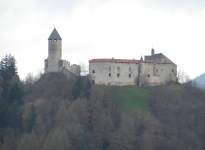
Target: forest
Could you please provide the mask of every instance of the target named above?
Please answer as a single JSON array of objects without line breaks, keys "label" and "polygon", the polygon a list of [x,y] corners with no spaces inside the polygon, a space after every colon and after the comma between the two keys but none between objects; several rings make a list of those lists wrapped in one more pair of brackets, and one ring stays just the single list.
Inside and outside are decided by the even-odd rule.
[{"label": "forest", "polygon": [[[127,92],[123,88],[116,86],[107,86],[91,85],[89,78],[83,77],[79,77],[75,80],[70,80],[61,73],[40,74],[38,77],[33,77],[30,73],[25,80],[21,81],[18,76],[15,57],[11,55],[7,55],[1,60],[0,81],[0,149],[3,150],[67,150],[197,150],[205,150],[205,91],[199,88],[195,83],[190,81],[183,85],[180,85],[180,90],[176,89],[169,85],[153,87],[145,87],[145,95],[143,103],[146,105],[146,113],[137,109],[127,109],[123,104],[130,99],[124,96]],[[130,89],[141,95],[139,88],[135,88],[131,86]],[[136,97],[135,101],[140,101],[140,97]]]}]

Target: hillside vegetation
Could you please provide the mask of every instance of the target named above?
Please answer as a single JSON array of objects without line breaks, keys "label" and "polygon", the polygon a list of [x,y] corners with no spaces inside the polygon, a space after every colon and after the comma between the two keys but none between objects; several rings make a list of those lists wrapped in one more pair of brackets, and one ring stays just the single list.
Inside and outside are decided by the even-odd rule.
[{"label": "hillside vegetation", "polygon": [[[0,149],[5,150],[35,150],[39,149],[46,150],[54,150],[58,149],[63,150],[122,150],[179,150],[203,150],[205,147],[205,129],[204,125],[205,121],[205,92],[189,83],[185,85],[150,87],[144,89],[134,86],[107,86],[91,85],[88,79],[78,77],[75,81],[67,79],[61,72],[57,74],[48,74],[44,75],[34,83],[30,82],[24,82],[9,80],[7,87],[8,95],[13,95],[11,91],[13,85],[19,85],[23,93],[23,104],[19,105],[20,115],[16,119],[21,118],[18,125],[22,128],[15,127],[15,124],[1,126],[0,131]],[[0,83],[1,88],[5,91],[4,83],[6,81],[3,78]],[[1,94],[0,103],[4,100],[4,95]]]}]

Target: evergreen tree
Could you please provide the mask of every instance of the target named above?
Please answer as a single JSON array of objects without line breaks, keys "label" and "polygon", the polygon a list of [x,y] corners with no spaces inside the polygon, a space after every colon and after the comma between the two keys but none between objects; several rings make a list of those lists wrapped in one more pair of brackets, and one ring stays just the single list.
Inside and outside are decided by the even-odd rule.
[{"label": "evergreen tree", "polygon": [[74,85],[73,86],[72,94],[74,99],[77,99],[80,94],[80,93],[83,88],[83,82],[80,76],[78,77],[77,78],[77,79]]},{"label": "evergreen tree", "polygon": [[20,106],[17,101],[13,102],[12,104],[9,108],[8,113],[9,114],[8,121],[9,121],[8,123],[8,127],[12,128],[17,129],[20,131],[23,131],[22,120],[22,113],[20,109]]},{"label": "evergreen tree", "polygon": [[33,103],[30,109],[31,112],[30,113],[28,118],[27,119],[27,131],[29,134],[36,125],[36,122],[37,114],[34,106]]},{"label": "evergreen tree", "polygon": [[20,105],[23,105],[22,95],[22,91],[18,84],[12,85],[10,88],[9,81],[13,76],[17,75],[16,61],[14,57],[10,54],[8,55],[7,55],[2,59],[0,64],[1,66],[1,72],[0,72],[3,79],[2,92],[0,96],[0,127],[9,127],[17,129],[19,129],[21,132],[23,128],[22,123],[22,113],[20,109]]},{"label": "evergreen tree", "polygon": [[6,81],[4,80],[3,84],[3,88],[0,99],[0,127],[4,127],[8,125],[8,95],[9,91],[8,86],[9,86],[8,81]]},{"label": "evergreen tree", "polygon": [[90,93],[91,83],[89,79],[86,84],[85,90],[84,93],[85,96],[89,101],[90,97]]},{"label": "evergreen tree", "polygon": [[1,75],[5,80],[9,80],[10,79],[14,76],[17,75],[18,71],[17,73],[16,62],[15,57],[10,54],[8,55],[6,55],[1,61]]},{"label": "evergreen tree", "polygon": [[9,105],[11,105],[15,100],[19,105],[23,105],[24,104],[22,98],[22,91],[17,83],[11,87],[11,89],[8,101]]}]

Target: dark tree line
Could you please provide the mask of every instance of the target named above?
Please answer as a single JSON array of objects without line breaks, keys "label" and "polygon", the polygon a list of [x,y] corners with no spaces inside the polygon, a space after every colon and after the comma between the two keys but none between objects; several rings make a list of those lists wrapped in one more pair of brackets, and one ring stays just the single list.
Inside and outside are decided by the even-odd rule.
[{"label": "dark tree line", "polygon": [[[4,57],[1,61],[0,78],[1,82],[0,87],[1,91],[0,96],[0,129],[10,128],[22,133],[24,130],[22,122],[24,120],[22,119],[24,102],[23,101],[23,92],[20,80],[19,80],[15,57],[10,54]],[[34,123],[37,117],[34,117],[29,120],[33,119]],[[32,125],[30,125],[30,129],[28,131],[33,130],[31,129]],[[34,108],[30,109],[33,111]]]}]

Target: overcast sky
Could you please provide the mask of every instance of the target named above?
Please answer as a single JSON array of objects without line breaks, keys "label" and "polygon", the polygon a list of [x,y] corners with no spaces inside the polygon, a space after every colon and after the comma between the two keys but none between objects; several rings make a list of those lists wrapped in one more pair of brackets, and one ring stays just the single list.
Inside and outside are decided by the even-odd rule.
[{"label": "overcast sky", "polygon": [[74,64],[81,62],[87,62],[91,59],[96,58],[103,58],[130,59],[140,59],[141,55],[151,55],[152,44],[156,53],[162,53],[177,64],[178,69],[182,69],[193,78],[205,72],[204,61],[205,63],[205,0],[0,0],[0,57],[3,58],[7,54],[11,53],[16,58],[20,77],[22,80],[30,72],[36,73],[39,69],[43,69],[44,65],[44,61],[48,56],[48,39],[54,27],[54,24],[62,39],[62,57]]}]

